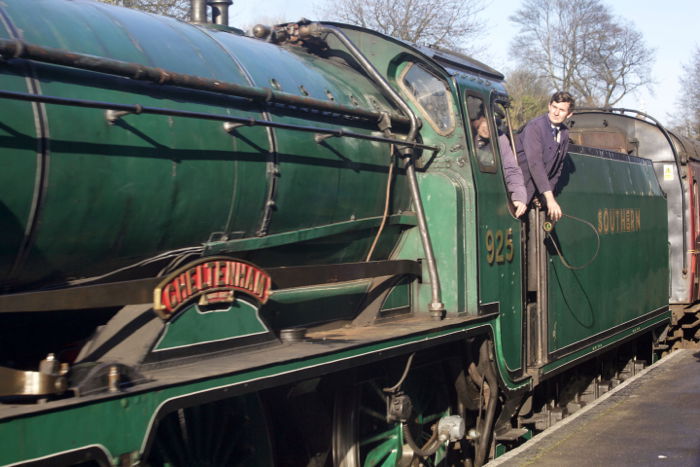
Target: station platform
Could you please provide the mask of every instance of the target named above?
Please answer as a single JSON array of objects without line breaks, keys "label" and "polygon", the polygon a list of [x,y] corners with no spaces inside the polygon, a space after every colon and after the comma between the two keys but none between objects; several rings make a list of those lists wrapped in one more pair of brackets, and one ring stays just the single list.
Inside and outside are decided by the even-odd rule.
[{"label": "station platform", "polygon": [[544,431],[522,446],[490,462],[487,466],[564,466],[569,467],[586,466],[700,466],[700,350],[679,350],[652,365],[556,425]]}]

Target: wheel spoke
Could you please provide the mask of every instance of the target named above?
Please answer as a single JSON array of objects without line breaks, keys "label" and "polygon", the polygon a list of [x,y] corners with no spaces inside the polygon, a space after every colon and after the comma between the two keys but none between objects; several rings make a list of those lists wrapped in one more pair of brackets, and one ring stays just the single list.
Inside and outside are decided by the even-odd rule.
[{"label": "wheel spoke", "polygon": [[152,450],[147,457],[147,464],[156,467],[201,467],[225,465],[266,466],[274,465],[271,452],[269,437],[261,403],[256,394],[188,408],[181,408],[163,418],[158,425]]},{"label": "wheel spoke", "polygon": [[[340,467],[375,466],[386,467],[404,463],[411,458],[411,450],[404,443],[401,423],[387,423],[386,418],[386,395],[381,388],[396,384],[382,378],[360,381],[336,395],[334,422],[334,458]],[[432,428],[442,416],[450,415],[449,396],[449,388],[442,376],[441,366],[432,366],[413,370],[402,385],[401,391],[410,397],[413,407],[413,411],[409,424],[413,437],[421,446],[432,436]],[[421,465],[431,466],[440,464],[444,460],[447,451],[445,445],[441,445],[435,454],[421,461]]]},{"label": "wheel spoke", "polygon": [[359,441],[360,446],[366,446],[377,442],[381,442],[386,440],[390,440],[395,443],[398,438],[396,427],[391,426],[390,428],[373,436],[367,437]]},{"label": "wheel spoke", "polygon": [[368,415],[372,418],[378,420],[383,420],[387,417],[386,416],[385,414],[378,411],[365,406],[363,406],[358,409],[362,412],[362,413]]},{"label": "wheel spoke", "polygon": [[365,456],[363,465],[364,467],[387,466],[392,466],[397,464],[399,454],[396,448],[396,440],[388,440],[372,448]]}]

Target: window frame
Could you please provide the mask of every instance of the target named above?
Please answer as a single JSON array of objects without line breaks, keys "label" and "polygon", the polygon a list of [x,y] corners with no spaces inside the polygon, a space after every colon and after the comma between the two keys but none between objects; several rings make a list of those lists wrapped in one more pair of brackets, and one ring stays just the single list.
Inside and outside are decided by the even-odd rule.
[{"label": "window frame", "polygon": [[[421,63],[409,60],[400,72],[397,79],[398,85],[403,92],[414,105],[425,119],[433,130],[439,135],[443,136],[447,136],[451,134],[455,131],[457,124],[457,119],[455,115],[455,108],[453,95],[448,82],[429,69]],[[404,78],[415,65],[426,73],[430,75],[443,85],[447,99],[447,105],[450,110],[449,115],[450,124],[449,128],[442,130],[437,123],[429,114],[421,102],[419,102],[413,92],[404,85]]]},{"label": "window frame", "polygon": [[[494,115],[493,118],[493,125],[495,128],[496,122],[495,112],[494,110],[497,105],[501,107],[505,114],[506,122],[508,129],[507,138],[509,142],[511,151],[512,151],[515,158],[516,164],[519,164],[515,142],[516,134],[510,124],[511,122],[509,111],[509,102],[503,98],[496,97],[491,101],[491,110]],[[496,147],[498,151],[498,159],[502,169],[501,172],[503,184],[506,195],[506,200],[509,212],[514,219],[519,219],[515,217],[516,208],[512,201],[508,191],[508,186],[506,182],[506,175],[503,166],[501,149],[497,137],[496,139]],[[496,127],[496,132],[491,135],[497,135],[498,130]]]},{"label": "window frame", "polygon": [[[485,173],[494,174],[498,173],[498,168],[500,157],[496,155],[495,150],[498,149],[497,138],[494,138],[495,122],[492,113],[490,102],[486,100],[483,97],[473,93],[467,93],[464,98],[469,135],[473,149],[473,154],[480,172]],[[491,156],[493,163],[488,165],[482,164],[477,155],[479,149],[476,146],[476,132],[472,125],[472,115],[470,115],[469,107],[468,103],[470,98],[479,100],[484,111],[484,116],[489,126],[490,135],[489,140]],[[485,103],[489,102],[489,106]]]}]

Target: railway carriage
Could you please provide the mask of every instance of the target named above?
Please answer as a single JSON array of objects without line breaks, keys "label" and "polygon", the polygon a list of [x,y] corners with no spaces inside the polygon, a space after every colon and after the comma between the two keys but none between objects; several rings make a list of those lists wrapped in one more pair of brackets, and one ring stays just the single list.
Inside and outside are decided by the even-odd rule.
[{"label": "railway carriage", "polygon": [[[540,210],[531,209],[527,223],[513,217],[507,196],[496,135],[507,129],[509,100],[500,73],[470,58],[444,50],[417,47],[360,27],[305,21],[255,29],[255,38],[220,24],[209,24],[201,2],[194,4],[196,24],[81,0],[6,0],[0,3],[0,223],[0,333],[0,463],[12,465],[453,465],[482,464],[573,411],[656,357],[670,320],[667,193],[654,158],[626,147],[589,147],[585,132],[571,149],[557,195],[567,216],[554,227]],[[470,123],[476,108],[487,116],[493,137],[486,154],[476,147]]]}]

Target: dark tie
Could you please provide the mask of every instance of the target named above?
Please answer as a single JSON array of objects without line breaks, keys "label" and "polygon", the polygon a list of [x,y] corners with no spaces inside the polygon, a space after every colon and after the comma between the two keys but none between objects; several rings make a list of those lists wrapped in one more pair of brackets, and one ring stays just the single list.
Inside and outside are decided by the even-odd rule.
[{"label": "dark tie", "polygon": [[552,128],[552,134],[555,141],[559,140],[558,139],[558,135],[560,130],[559,127],[555,126],[553,127]]}]

